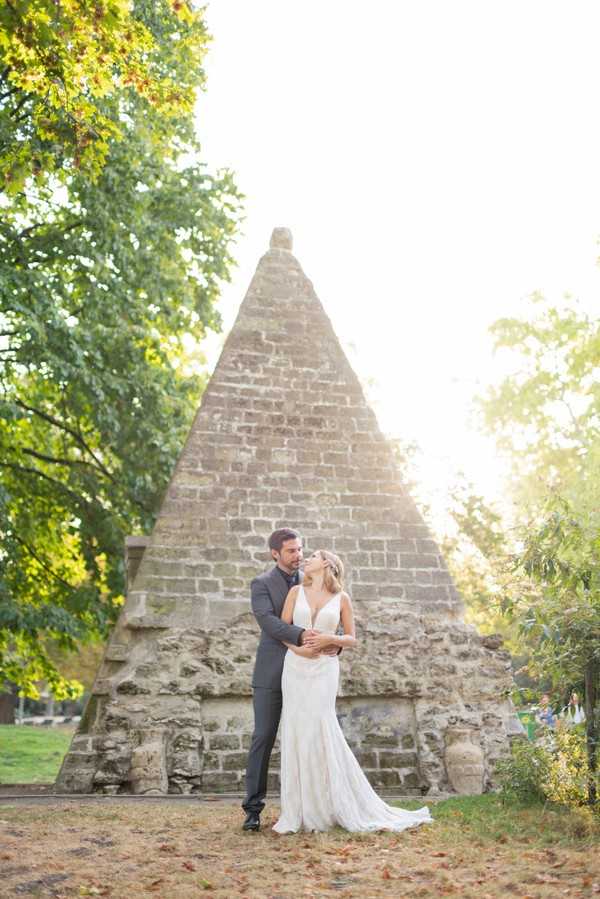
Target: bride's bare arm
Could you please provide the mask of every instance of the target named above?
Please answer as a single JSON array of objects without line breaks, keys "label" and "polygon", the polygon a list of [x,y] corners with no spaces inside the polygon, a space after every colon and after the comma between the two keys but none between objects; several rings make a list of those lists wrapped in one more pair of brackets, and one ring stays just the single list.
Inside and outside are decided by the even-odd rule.
[{"label": "bride's bare arm", "polygon": [[[299,591],[299,586],[292,587],[287,595],[281,615],[281,620],[288,624],[292,624],[295,604]],[[315,658],[319,653],[319,651],[304,645],[299,646],[283,641],[285,646],[298,655],[310,658]],[[305,630],[302,637],[316,633],[312,630]]]},{"label": "bride's bare arm", "polygon": [[281,615],[281,620],[287,624],[293,624],[293,615],[295,604],[299,591],[299,586],[294,586],[289,591],[286,597]]},{"label": "bride's bare arm", "polygon": [[292,644],[284,642],[284,645],[288,647],[291,651],[298,655],[309,658],[317,658],[320,654],[320,650],[307,645],[305,646],[296,646]]},{"label": "bride's bare arm", "polygon": [[350,597],[347,593],[342,593],[340,608],[341,623],[343,628],[344,634],[340,636],[336,635],[326,634],[309,635],[304,641],[307,646],[317,648],[321,650],[329,646],[336,646],[344,649],[356,647],[356,642],[354,618],[352,605]]}]

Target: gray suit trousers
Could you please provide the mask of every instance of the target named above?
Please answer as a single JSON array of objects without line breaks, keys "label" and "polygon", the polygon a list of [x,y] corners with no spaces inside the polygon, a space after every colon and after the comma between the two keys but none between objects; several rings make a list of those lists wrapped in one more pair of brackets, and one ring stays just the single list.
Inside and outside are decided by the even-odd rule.
[{"label": "gray suit trousers", "polygon": [[254,731],[248,757],[246,776],[246,797],[242,805],[246,812],[260,813],[264,807],[267,790],[268,767],[281,716],[282,702],[281,680],[286,651],[285,642],[299,645],[304,628],[282,622],[281,615],[289,587],[281,573],[276,567],[256,577],[251,583],[251,600],[252,610],[261,628],[261,633],[253,676]]},{"label": "gray suit trousers", "polygon": [[248,756],[246,775],[246,797],[242,805],[243,809],[248,813],[252,812],[260,814],[265,806],[265,799],[267,791],[267,780],[269,763],[280,720],[282,705],[282,694],[281,689],[254,687],[253,697],[255,728]]}]

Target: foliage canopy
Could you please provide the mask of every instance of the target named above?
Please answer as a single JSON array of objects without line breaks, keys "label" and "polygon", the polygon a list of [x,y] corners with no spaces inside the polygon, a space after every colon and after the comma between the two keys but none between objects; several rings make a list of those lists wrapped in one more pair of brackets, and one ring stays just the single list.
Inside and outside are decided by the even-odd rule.
[{"label": "foliage canopy", "polygon": [[[240,215],[240,197],[229,171],[210,174],[202,163],[191,111],[204,78],[201,63],[207,38],[202,15],[183,3],[100,1],[92,5],[74,0],[59,5],[41,0],[35,3],[13,3],[0,14],[0,59],[6,90],[0,104],[2,162],[12,174],[0,199],[0,554],[0,674],[35,696],[37,680],[46,679],[57,698],[79,693],[80,685],[63,677],[52,659],[83,641],[104,636],[117,613],[124,592],[123,544],[126,533],[148,531],[204,386],[201,357],[189,354],[207,330],[221,327],[215,303],[232,264],[230,249]],[[25,83],[19,60],[30,52],[40,61],[34,84]],[[44,79],[61,81],[61,90],[47,92]],[[97,135],[81,146],[83,124]],[[71,43],[82,48],[78,60],[69,60]],[[33,158],[41,162],[36,174],[28,167]],[[15,28],[23,40],[13,51]],[[98,34],[100,43],[90,47],[90,34]],[[48,15],[62,16],[60,29]]]},{"label": "foliage canopy", "polygon": [[194,107],[195,91],[204,81],[202,65],[208,39],[202,15],[186,2],[157,0],[96,0],[92,3],[82,0],[9,0],[0,6],[0,168],[6,190],[13,195],[21,191],[32,175],[39,184],[50,174],[65,179],[76,167],[95,179],[108,157],[113,141],[127,138],[128,107],[134,98],[140,101],[156,139],[164,144],[170,131],[177,131],[177,123],[190,117]]}]

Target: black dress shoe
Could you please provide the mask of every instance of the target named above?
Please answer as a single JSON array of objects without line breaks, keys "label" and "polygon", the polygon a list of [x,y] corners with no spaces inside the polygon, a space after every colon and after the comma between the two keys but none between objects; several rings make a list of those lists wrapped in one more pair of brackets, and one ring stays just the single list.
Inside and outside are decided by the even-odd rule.
[{"label": "black dress shoe", "polygon": [[260,828],[260,818],[258,813],[254,812],[249,812],[242,826],[243,831],[258,831]]}]

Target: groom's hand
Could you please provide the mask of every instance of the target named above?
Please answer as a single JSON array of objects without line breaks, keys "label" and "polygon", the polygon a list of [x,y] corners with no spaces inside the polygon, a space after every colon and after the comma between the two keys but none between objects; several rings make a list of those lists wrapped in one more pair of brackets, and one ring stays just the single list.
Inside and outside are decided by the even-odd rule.
[{"label": "groom's hand", "polygon": [[332,644],[325,647],[321,650],[321,654],[329,656],[334,656],[338,655],[340,651],[340,647],[339,647]]},{"label": "groom's hand", "polygon": [[305,646],[311,637],[315,636],[319,632],[313,629],[304,629],[301,635],[300,640],[300,645]]}]

